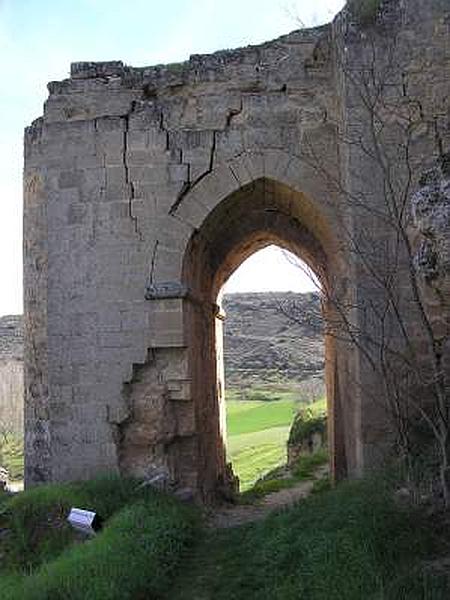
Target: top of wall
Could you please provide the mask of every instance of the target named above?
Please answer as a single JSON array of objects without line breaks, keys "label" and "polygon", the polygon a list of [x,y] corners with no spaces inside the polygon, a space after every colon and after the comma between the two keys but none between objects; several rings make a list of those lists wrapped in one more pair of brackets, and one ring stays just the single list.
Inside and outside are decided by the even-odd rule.
[{"label": "top of wall", "polygon": [[[91,79],[113,77],[128,77],[130,81],[146,83],[152,82],[156,84],[173,85],[180,83],[192,83],[191,78],[193,74],[197,79],[202,73],[211,69],[220,71],[230,65],[249,63],[255,64],[259,62],[264,54],[278,48],[286,48],[290,46],[316,44],[320,39],[328,34],[331,27],[330,23],[318,27],[296,30],[270,41],[238,48],[217,51],[210,54],[192,54],[189,59],[178,63],[162,64],[145,67],[129,67],[119,60],[100,62],[75,62],[70,65],[70,79]],[[48,85],[53,86],[53,82]]]},{"label": "top of wall", "polygon": [[181,102],[184,97],[215,94],[219,97],[225,94],[256,94],[295,90],[301,88],[311,87],[313,80],[319,86],[329,84],[332,69],[330,57],[332,24],[314,28],[295,31],[271,41],[256,45],[230,50],[221,50],[211,54],[193,55],[185,62],[145,67],[130,67],[119,61],[93,62],[72,62],[70,78],[48,83],[49,97],[45,104],[44,115],[46,123],[66,121],[89,120],[104,117],[122,116],[128,113],[132,104],[138,101],[155,102],[168,99],[171,103]]},{"label": "top of wall", "polygon": [[[50,94],[65,93],[70,82],[75,86],[75,91],[86,90],[81,81],[94,80],[104,83],[111,79],[120,80],[123,86],[131,88],[146,86],[150,96],[152,91],[204,82],[209,83],[223,76],[235,75],[234,69],[249,65],[253,68],[260,66],[261,71],[275,65],[284,68],[281,64],[287,57],[285,52],[294,49],[297,56],[299,51],[304,55],[309,67],[315,65],[309,63],[310,54],[317,46],[330,39],[334,25],[338,24],[339,34],[343,34],[343,28],[351,36],[364,34],[364,30],[371,25],[381,29],[393,21],[397,20],[399,10],[404,3],[399,0],[380,0],[380,6],[375,11],[373,17],[368,19],[366,14],[362,22],[346,8],[336,15],[333,21],[317,27],[299,29],[263,43],[230,49],[219,50],[208,54],[193,54],[185,61],[174,63],[140,67],[129,66],[118,60],[95,62],[72,62],[70,70],[70,78],[62,81],[55,81],[48,84]],[[300,69],[306,65],[296,64]],[[320,57],[312,56],[313,61]]]}]

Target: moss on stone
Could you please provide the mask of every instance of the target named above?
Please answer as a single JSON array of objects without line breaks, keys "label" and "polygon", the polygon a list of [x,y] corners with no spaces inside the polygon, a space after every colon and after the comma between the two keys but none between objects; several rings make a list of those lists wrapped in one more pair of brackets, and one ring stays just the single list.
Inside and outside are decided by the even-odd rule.
[{"label": "moss on stone", "polygon": [[321,435],[326,435],[327,425],[327,421],[326,412],[322,412],[314,413],[311,409],[307,408],[299,411],[295,417],[289,434],[288,445],[300,445],[309,439],[313,434],[317,433]]},{"label": "moss on stone", "polygon": [[350,14],[356,21],[362,25],[370,24],[375,22],[379,11],[382,4],[382,0],[348,0],[347,4],[347,8]]},{"label": "moss on stone", "polygon": [[178,74],[182,72],[184,68],[185,64],[184,62],[173,62],[175,63],[170,63],[165,65],[165,69],[169,72],[174,74]]}]

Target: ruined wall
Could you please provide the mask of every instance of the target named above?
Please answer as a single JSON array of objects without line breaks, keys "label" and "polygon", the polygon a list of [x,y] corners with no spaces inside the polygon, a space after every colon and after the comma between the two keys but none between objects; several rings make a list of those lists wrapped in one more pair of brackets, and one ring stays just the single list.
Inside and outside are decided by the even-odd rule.
[{"label": "ruined wall", "polygon": [[[436,165],[450,148],[450,48],[449,44],[450,18],[448,3],[443,0],[427,2],[385,0],[372,24],[362,28],[342,21],[338,22],[342,36],[339,47],[343,89],[342,152],[347,192],[352,208],[353,231],[352,250],[354,277],[359,283],[353,288],[352,301],[355,306],[355,321],[366,338],[388,344],[392,351],[390,358],[385,360],[392,372],[386,379],[409,380],[413,374],[402,364],[403,358],[417,354],[430,364],[431,341],[427,334],[421,311],[423,298],[417,301],[412,280],[420,285],[420,276],[415,273],[414,249],[417,230],[410,216],[415,191],[423,185],[423,174]],[[380,348],[371,350],[366,342],[367,352],[361,353],[358,366],[361,392],[365,396],[346,417],[363,412],[363,433],[370,429],[370,441],[361,449],[363,462],[377,464],[386,454],[392,441],[381,407],[380,375],[370,363]],[[416,382],[417,389],[410,388],[407,394],[420,403],[429,390]],[[385,311],[387,290],[386,282],[390,279],[394,282],[390,289],[392,309],[381,322],[380,311]],[[448,320],[448,308],[441,307],[441,319]],[[448,335],[448,328],[441,328],[443,335]]]},{"label": "ruined wall", "polygon": [[[266,44],[199,57],[177,65],[133,69],[118,62],[72,64],[70,79],[51,83],[43,117],[26,130],[25,142],[25,188],[26,482],[85,478],[106,470],[145,476],[157,467],[167,469],[178,485],[191,488],[205,500],[226,477],[215,354],[216,295],[229,274],[251,253],[273,241],[292,250],[309,263],[335,297],[349,300],[348,318],[357,325],[365,313],[356,307],[375,295],[351,249],[355,235],[369,230],[380,243],[384,243],[381,179],[361,149],[344,141],[359,131],[361,140],[371,135],[363,101],[353,86],[351,76],[375,48],[381,59],[394,30],[398,41],[396,76],[382,91],[394,97],[401,96],[408,65],[421,99],[435,113],[448,96],[448,13],[445,1],[423,4],[409,0],[400,11],[390,10],[390,1],[376,26],[375,46],[367,42],[366,32],[342,14],[332,25],[293,33]],[[378,461],[388,438],[381,409],[370,404],[363,388],[376,392],[377,384],[359,352],[340,340],[329,339],[326,345],[333,467],[336,473],[355,475]],[[425,149],[433,156],[436,131],[418,133],[417,162],[423,160]],[[330,322],[338,317],[330,304],[324,312]],[[449,126],[446,112],[437,125],[439,131]],[[439,72],[439,86],[424,86],[428,77],[434,82]],[[419,76],[415,60],[427,61]],[[410,39],[417,47],[411,55]]]}]

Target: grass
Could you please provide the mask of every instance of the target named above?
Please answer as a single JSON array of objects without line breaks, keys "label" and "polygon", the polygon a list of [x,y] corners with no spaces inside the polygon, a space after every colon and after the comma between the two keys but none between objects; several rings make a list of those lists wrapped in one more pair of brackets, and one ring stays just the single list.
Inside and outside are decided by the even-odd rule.
[{"label": "grass", "polygon": [[14,568],[28,571],[41,564],[59,555],[62,550],[73,542],[75,538],[72,530],[66,522],[66,518],[71,507],[76,506],[96,511],[105,521],[129,502],[140,500],[144,497],[143,492],[137,490],[137,482],[115,477],[104,477],[92,481],[68,484],[55,484],[35,487],[26,492],[12,496],[2,506],[0,514],[0,526],[11,530],[12,534],[8,543],[8,560],[1,563],[0,570]]},{"label": "grass", "polygon": [[[91,482],[66,485],[54,485],[37,488],[8,500],[1,505],[2,526],[9,529],[10,533],[0,547],[0,553],[5,555],[1,563],[0,594],[1,600],[42,600],[50,598],[56,600],[111,600],[145,598],[159,598],[163,590],[169,586],[186,547],[191,543],[197,529],[195,513],[171,498],[150,489],[137,489],[136,481],[114,478],[104,478]],[[96,509],[106,520],[104,529],[96,536],[81,543],[80,537],[71,531],[64,520],[71,505]]]},{"label": "grass", "polygon": [[232,462],[234,471],[238,476],[240,480],[240,487],[241,491],[247,490],[254,482],[262,477],[269,471],[286,462],[286,441],[289,434],[289,427],[278,427],[262,431],[246,434],[231,436],[228,441],[228,455]]},{"label": "grass", "polygon": [[295,403],[291,401],[276,401],[272,402],[258,401],[227,401],[227,438],[228,457],[231,461],[235,472],[239,478],[241,491],[245,491],[257,480],[267,472],[286,462],[286,444],[289,433],[289,427],[295,413]]},{"label": "grass", "polygon": [[408,508],[396,504],[390,491],[382,481],[362,481],[342,484],[335,489],[315,494],[302,501],[292,509],[286,510],[261,522],[226,531],[205,534],[175,585],[173,593],[168,593],[167,600],[206,600],[210,598],[217,600],[344,600],[442,600],[450,598],[450,586],[444,577],[428,572],[422,561],[438,551],[438,542],[429,520]]},{"label": "grass", "polygon": [[318,467],[326,464],[328,460],[328,450],[325,448],[321,448],[312,454],[301,456],[293,470],[293,477],[298,480],[305,480],[313,478],[314,474]]},{"label": "grass", "polygon": [[[381,479],[344,483],[330,491],[327,479],[316,480],[315,493],[292,508],[271,516],[264,521],[228,530],[211,531],[200,529],[195,511],[164,495],[147,488],[139,488],[136,481],[113,478],[102,478],[91,482],[43,486],[0,501],[0,530],[11,532],[0,538],[0,599],[5,600],[254,600],[446,600],[450,597],[450,579],[436,559],[446,550],[438,538],[444,530],[442,523],[395,501],[390,484]],[[65,520],[68,509],[72,504],[95,509],[106,519],[103,530],[93,538],[82,540],[67,527]],[[316,466],[317,457],[307,461],[297,473],[298,477],[307,476]]]},{"label": "grass", "polygon": [[285,426],[289,425],[292,421],[296,411],[295,403],[291,401],[277,401],[273,402],[257,401],[229,401],[227,404],[227,430],[229,436],[250,433],[277,427]]},{"label": "grass", "polygon": [[[240,490],[244,492],[250,489],[254,483],[279,466],[286,463],[286,447],[291,424],[300,405],[291,398],[277,401],[250,401],[227,400],[227,440],[228,456],[240,481]],[[325,399],[307,406],[313,415],[325,411]]]},{"label": "grass", "polygon": [[296,466],[291,470],[287,471],[284,465],[278,466],[274,469],[266,474],[252,485],[248,485],[242,492],[240,496],[240,502],[246,504],[250,504],[262,497],[274,492],[293,487],[301,481],[313,480],[313,493],[329,489],[330,487],[330,481],[327,475],[317,478],[317,469],[328,462],[328,451],[324,448],[311,455],[304,455],[299,458]]},{"label": "grass", "polygon": [[7,434],[2,437],[0,443],[0,466],[2,466],[8,470],[10,480],[19,480],[23,479],[24,465],[24,459],[23,438],[20,436],[12,434]]}]

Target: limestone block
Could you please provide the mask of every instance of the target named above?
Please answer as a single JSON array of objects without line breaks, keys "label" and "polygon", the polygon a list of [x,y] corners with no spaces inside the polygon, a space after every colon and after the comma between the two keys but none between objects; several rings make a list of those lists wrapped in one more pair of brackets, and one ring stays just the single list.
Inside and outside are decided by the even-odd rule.
[{"label": "limestone block", "polygon": [[158,105],[152,101],[144,101],[140,100],[134,103],[133,110],[128,112],[128,131],[151,129],[160,127],[161,121],[161,111]]},{"label": "limestone block", "polygon": [[122,116],[130,112],[133,102],[137,100],[139,92],[132,90],[126,90],[116,91],[108,98],[108,102],[105,102],[105,95],[108,91],[108,86],[104,85],[103,87],[93,92],[81,95],[74,94],[60,95],[51,95],[45,104],[45,118],[47,123],[74,121],[81,121],[101,118],[107,116]]},{"label": "limestone block", "polygon": [[196,424],[194,407],[191,403],[177,402],[174,408],[174,416],[176,423],[176,436],[191,436],[195,435],[196,431]]},{"label": "limestone block", "polygon": [[179,248],[175,248],[164,246],[159,243],[157,250],[157,255],[154,268],[154,282],[163,283],[169,281],[178,281],[182,272],[183,256]]},{"label": "limestone block", "polygon": [[181,379],[175,379],[171,380],[169,378],[166,382],[170,400],[177,401],[186,401],[188,402],[192,400],[191,381],[190,379],[183,380]]},{"label": "limestone block", "polygon": [[198,200],[198,196],[197,192],[184,197],[174,211],[172,219],[170,221],[170,225],[172,228],[172,221],[180,221],[193,230],[198,229],[208,214],[208,208]]},{"label": "limestone block", "polygon": [[129,167],[129,176],[131,181],[137,181],[141,184],[149,183],[161,185],[168,182],[169,175],[166,171],[161,168],[161,165],[156,165],[152,163],[152,164],[144,166],[133,166],[135,165]]},{"label": "limestone block", "polygon": [[220,201],[236,191],[237,185],[236,179],[230,169],[225,165],[219,163],[210,174],[199,181],[187,195],[183,202],[190,202],[192,198],[200,204],[207,208],[209,213]]},{"label": "limestone block", "polygon": [[182,347],[185,345],[184,334],[184,308],[182,299],[169,299],[165,300],[157,300],[151,301],[151,311],[149,316],[150,330],[149,338],[152,347],[159,348]]}]

